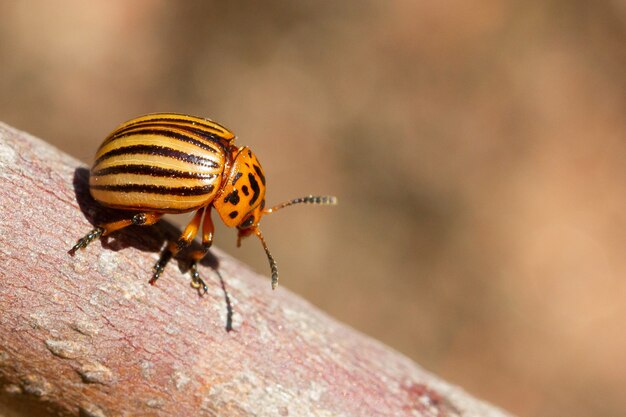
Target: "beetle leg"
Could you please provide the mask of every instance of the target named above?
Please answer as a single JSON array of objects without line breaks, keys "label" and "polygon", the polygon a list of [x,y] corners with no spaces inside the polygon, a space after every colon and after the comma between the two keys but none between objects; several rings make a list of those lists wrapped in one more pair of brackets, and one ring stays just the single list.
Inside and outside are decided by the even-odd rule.
[{"label": "beetle leg", "polygon": [[95,228],[82,238],[78,240],[69,252],[72,255],[78,250],[86,247],[93,241],[103,236],[109,235],[111,233],[131,225],[151,225],[156,223],[162,216],[162,214],[154,213],[139,213],[134,215],[131,219],[126,219],[104,224]]},{"label": "beetle leg", "polygon": [[82,249],[89,245],[92,241],[97,239],[103,234],[104,230],[102,227],[97,227],[92,230],[86,235],[77,241],[77,243],[70,249],[69,254],[74,255],[77,250]]},{"label": "beetle leg", "polygon": [[202,288],[203,293],[207,293],[208,289],[205,282],[201,279],[197,270],[197,263],[206,256],[212,244],[214,232],[214,225],[211,218],[211,207],[208,207],[204,216],[202,232],[202,248],[194,251],[190,254],[191,261],[190,270],[192,277],[191,286],[199,290]]},{"label": "beetle leg", "polygon": [[154,285],[163,272],[166,265],[178,252],[191,244],[197,233],[205,208],[200,208],[195,214],[193,218],[184,230],[177,241],[173,241],[169,243],[162,253],[160,259],[155,265],[153,275],[149,282],[150,284]]}]

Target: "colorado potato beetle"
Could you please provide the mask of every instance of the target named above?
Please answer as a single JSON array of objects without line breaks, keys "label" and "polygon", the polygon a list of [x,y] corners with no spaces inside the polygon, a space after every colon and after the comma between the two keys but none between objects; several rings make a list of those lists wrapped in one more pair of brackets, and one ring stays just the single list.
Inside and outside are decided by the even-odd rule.
[{"label": "colorado potato beetle", "polygon": [[97,151],[89,180],[89,190],[94,199],[104,206],[138,212],[131,218],[99,225],[78,241],[70,251],[72,255],[79,249],[83,249],[94,240],[131,225],[154,225],[164,214],[196,211],[195,215],[183,231],[178,240],[167,245],[155,266],[153,275],[149,282],[154,285],[170,259],[192,242],[201,227],[202,233],[202,249],[190,252],[192,286],[208,291],[206,285],[199,276],[196,265],[208,252],[213,240],[214,228],[210,212],[214,207],[227,227],[236,227],[238,231],[237,246],[246,236],[257,235],[264,249],[270,265],[272,290],[277,287],[278,269],[259,228],[261,218],[282,208],[299,203],[334,205],[338,200],[332,196],[308,196],[294,199],[268,209],[265,205],[266,178],[256,155],[247,147],[235,147],[235,135],[223,126],[208,119],[173,113],[156,113],[137,117],[119,126],[106,138]]}]

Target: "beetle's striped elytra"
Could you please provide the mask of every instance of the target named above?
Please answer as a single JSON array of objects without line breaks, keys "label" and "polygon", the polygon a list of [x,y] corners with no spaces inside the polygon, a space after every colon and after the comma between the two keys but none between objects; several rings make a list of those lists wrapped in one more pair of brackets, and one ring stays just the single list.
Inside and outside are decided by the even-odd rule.
[{"label": "beetle's striped elytra", "polygon": [[310,196],[297,198],[267,209],[265,205],[266,178],[256,155],[247,147],[236,147],[234,134],[224,127],[208,119],[173,113],[156,113],[135,118],[119,126],[103,142],[97,151],[89,180],[90,193],[97,202],[108,207],[139,212],[133,218],[100,225],[79,240],[69,253],[73,254],[95,240],[130,225],[153,225],[166,213],[197,212],[177,241],[169,243],[156,265],[150,283],[154,284],[170,259],[182,249],[189,246],[201,227],[202,231],[202,249],[190,253],[192,280],[193,287],[207,291],[206,285],[197,272],[196,263],[206,255],[212,243],[214,228],[211,218],[211,210],[215,208],[224,224],[238,229],[238,246],[242,238],[254,234],[260,239],[269,261],[272,273],[272,289],[276,287],[278,279],[277,266],[259,229],[259,222],[263,216],[290,205],[302,203],[333,205],[338,201],[333,196]]}]

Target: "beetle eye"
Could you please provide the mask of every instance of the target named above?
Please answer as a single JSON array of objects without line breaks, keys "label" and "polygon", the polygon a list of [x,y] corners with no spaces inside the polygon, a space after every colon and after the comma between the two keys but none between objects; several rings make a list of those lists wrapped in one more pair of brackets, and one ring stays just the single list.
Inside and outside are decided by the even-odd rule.
[{"label": "beetle eye", "polygon": [[255,218],[254,220],[254,216],[250,216],[244,220],[240,225],[239,227],[244,229],[247,228],[248,228],[253,225]]}]

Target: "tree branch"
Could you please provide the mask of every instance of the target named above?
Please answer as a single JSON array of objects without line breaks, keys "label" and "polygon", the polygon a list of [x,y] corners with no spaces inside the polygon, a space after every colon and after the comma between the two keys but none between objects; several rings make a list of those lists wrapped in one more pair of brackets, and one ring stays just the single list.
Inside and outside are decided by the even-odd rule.
[{"label": "tree branch", "polygon": [[[169,266],[155,287],[148,285],[152,267],[167,239],[176,236],[176,229],[164,222],[148,228],[130,227],[71,256],[66,251],[96,223],[128,214],[102,209],[89,196],[87,185],[88,171],[75,160],[34,137],[0,124],[0,371],[0,415],[117,416],[121,415],[190,416],[502,416],[506,414],[473,398],[424,371],[393,350],[329,318],[283,287],[272,293],[268,278],[258,276],[239,262],[216,249],[199,269],[210,290],[203,298],[193,289],[183,261]],[[232,304],[232,318],[226,300]]]}]

